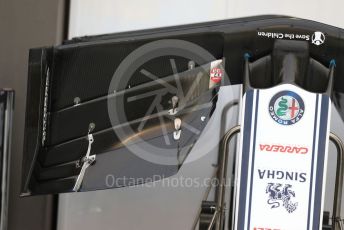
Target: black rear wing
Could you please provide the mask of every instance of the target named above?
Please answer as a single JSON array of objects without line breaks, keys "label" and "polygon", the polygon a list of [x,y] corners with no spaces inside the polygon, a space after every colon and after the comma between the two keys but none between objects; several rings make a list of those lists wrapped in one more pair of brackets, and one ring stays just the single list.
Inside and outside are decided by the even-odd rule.
[{"label": "black rear wing", "polygon": [[[217,77],[221,76],[221,85],[243,84],[245,71],[245,54],[250,56],[251,77],[259,76],[250,83],[258,87],[268,87],[275,84],[275,78],[263,78],[268,75],[274,76],[274,65],[271,61],[276,40],[295,40],[307,45],[307,54],[310,61],[305,64],[307,74],[316,76],[316,81],[299,81],[300,86],[310,91],[322,92],[326,87],[322,85],[328,75],[330,62],[335,60],[336,68],[334,75],[334,91],[332,98],[341,114],[344,118],[343,102],[344,80],[338,76],[344,75],[344,68],[341,64],[344,60],[344,30],[312,21],[282,16],[261,16],[190,25],[88,37],[75,38],[55,47],[30,49],[24,151],[22,195],[27,195],[94,190],[134,185],[145,181],[111,183],[105,178],[140,178],[147,179],[159,174],[162,178],[176,174],[204,128],[216,107],[216,96],[220,86]],[[169,163],[154,160],[150,161],[134,153],[142,151],[147,155],[167,155]],[[159,108],[150,108],[158,95]],[[185,101],[184,97],[191,88],[193,93]],[[221,65],[214,67],[214,62],[222,60]],[[189,126],[197,127],[198,133]],[[177,108],[179,115],[172,112]],[[182,137],[177,138],[181,129]],[[180,90],[173,91],[170,86]],[[80,185],[76,186],[78,178]],[[213,80],[216,84],[210,85]]]}]

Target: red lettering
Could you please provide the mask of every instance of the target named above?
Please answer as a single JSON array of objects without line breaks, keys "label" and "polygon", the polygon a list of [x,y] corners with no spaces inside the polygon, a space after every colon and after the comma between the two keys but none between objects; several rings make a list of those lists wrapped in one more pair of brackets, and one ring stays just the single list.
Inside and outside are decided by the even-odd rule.
[{"label": "red lettering", "polygon": [[255,227],[254,226],[253,230],[280,230],[282,229],[270,228],[265,228],[259,227],[261,228]]},{"label": "red lettering", "polygon": [[260,144],[260,150],[263,151],[268,147],[268,145],[264,145]]},{"label": "red lettering", "polygon": [[307,154],[308,152],[308,148],[302,147],[304,148],[300,148],[301,152],[300,150],[300,154]]},{"label": "red lettering", "polygon": [[275,145],[272,146],[272,151],[274,152],[278,152],[279,148],[279,146]]},{"label": "red lettering", "polygon": [[287,145],[274,145],[264,144],[260,144],[260,149],[261,151],[272,152],[276,152],[285,153],[285,152],[293,154],[307,154],[309,150],[307,147],[299,147]]}]

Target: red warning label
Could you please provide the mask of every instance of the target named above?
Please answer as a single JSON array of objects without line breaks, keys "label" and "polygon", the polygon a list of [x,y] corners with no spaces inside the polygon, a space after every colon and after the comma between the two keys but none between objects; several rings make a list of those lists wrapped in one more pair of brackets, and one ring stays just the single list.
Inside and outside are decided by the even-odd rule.
[{"label": "red warning label", "polygon": [[211,69],[210,73],[210,77],[211,81],[216,82],[214,83],[219,83],[222,79],[223,73],[222,69],[218,68],[215,68]]}]

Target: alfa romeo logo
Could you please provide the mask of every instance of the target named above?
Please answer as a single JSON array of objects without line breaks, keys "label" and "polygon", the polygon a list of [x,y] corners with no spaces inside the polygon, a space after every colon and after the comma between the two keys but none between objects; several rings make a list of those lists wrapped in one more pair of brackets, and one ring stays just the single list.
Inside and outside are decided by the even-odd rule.
[{"label": "alfa romeo logo", "polygon": [[273,120],[278,123],[282,125],[291,125],[296,123],[303,117],[305,110],[304,102],[300,96],[294,92],[290,91],[282,91],[273,96],[269,104],[269,113]]}]

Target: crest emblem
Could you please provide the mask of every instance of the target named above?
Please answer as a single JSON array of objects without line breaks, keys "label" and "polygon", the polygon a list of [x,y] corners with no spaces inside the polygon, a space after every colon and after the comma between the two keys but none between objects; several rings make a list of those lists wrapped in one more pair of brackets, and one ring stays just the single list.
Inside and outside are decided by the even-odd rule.
[{"label": "crest emblem", "polygon": [[282,125],[291,125],[296,123],[303,117],[305,109],[304,103],[302,99],[299,95],[294,92],[290,91],[282,91],[273,96],[269,104],[269,111],[270,115],[274,121]]},{"label": "crest emblem", "polygon": [[292,213],[293,212],[297,209],[298,203],[292,203],[291,198],[296,196],[295,192],[291,190],[292,186],[293,185],[287,184],[282,188],[282,184],[276,183],[268,183],[267,187],[266,188],[266,192],[269,196],[267,202],[271,207],[271,209],[277,208],[281,207],[281,205],[285,208],[288,213]]}]

